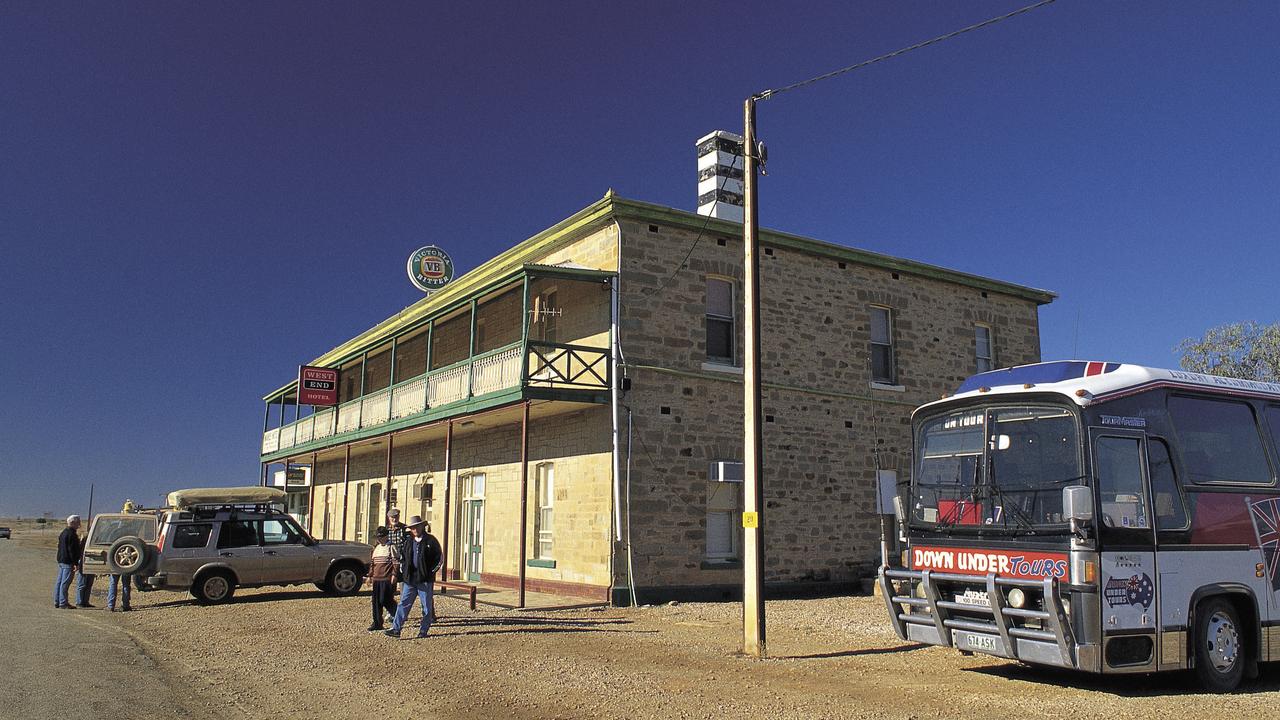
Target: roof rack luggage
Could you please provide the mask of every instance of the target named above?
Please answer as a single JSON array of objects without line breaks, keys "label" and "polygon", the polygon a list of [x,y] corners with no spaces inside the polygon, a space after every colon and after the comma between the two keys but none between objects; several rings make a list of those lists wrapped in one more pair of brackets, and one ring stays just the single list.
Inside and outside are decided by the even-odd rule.
[{"label": "roof rack luggage", "polygon": [[258,486],[211,488],[195,488],[175,491],[168,494],[167,503],[171,508],[179,510],[193,510],[197,508],[239,508],[246,507],[271,509],[276,506],[283,508],[287,500],[287,493],[282,489]]}]

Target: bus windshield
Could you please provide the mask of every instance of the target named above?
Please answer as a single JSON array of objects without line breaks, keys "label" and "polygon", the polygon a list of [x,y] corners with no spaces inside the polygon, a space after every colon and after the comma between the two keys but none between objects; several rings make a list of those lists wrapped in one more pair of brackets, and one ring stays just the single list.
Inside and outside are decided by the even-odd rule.
[{"label": "bus windshield", "polygon": [[1076,420],[1070,411],[1061,407],[1024,405],[960,410],[926,420],[921,424],[917,441],[918,462],[911,486],[911,526],[940,531],[1023,534],[1066,532],[1067,524],[1062,515],[1062,487],[1083,482]]}]

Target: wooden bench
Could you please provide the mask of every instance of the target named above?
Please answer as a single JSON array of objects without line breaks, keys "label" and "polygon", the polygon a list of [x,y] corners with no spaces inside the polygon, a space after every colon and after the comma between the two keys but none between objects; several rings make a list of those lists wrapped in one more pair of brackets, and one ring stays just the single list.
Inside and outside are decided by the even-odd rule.
[{"label": "wooden bench", "polygon": [[434,585],[439,589],[437,594],[445,595],[448,589],[461,590],[469,593],[469,604],[472,611],[476,610],[476,596],[477,588],[475,585],[453,582],[437,580]]}]

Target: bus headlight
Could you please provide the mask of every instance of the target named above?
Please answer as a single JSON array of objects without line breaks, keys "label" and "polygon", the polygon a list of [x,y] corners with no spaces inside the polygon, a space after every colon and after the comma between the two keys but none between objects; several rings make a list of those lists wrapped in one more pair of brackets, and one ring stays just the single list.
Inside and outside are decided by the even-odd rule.
[{"label": "bus headlight", "polygon": [[1018,609],[1024,608],[1026,604],[1026,596],[1024,591],[1020,588],[1015,587],[1008,592],[1007,599],[1009,606]]}]

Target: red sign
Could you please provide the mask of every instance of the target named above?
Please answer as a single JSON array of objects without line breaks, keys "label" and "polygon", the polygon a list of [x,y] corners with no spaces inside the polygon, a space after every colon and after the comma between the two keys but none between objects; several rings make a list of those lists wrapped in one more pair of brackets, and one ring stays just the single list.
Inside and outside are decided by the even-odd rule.
[{"label": "red sign", "polygon": [[1066,580],[1069,559],[1066,553],[1048,553],[1044,552],[916,546],[911,549],[911,567],[915,570],[930,570],[960,574],[985,575],[990,572],[1010,577],[1034,579],[1053,577]]},{"label": "red sign", "polygon": [[298,401],[299,405],[333,406],[338,404],[338,373],[336,369],[308,366],[300,366],[298,385]]}]

